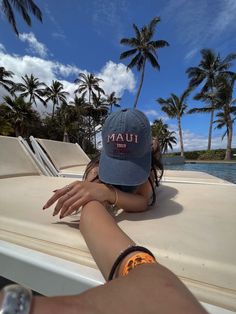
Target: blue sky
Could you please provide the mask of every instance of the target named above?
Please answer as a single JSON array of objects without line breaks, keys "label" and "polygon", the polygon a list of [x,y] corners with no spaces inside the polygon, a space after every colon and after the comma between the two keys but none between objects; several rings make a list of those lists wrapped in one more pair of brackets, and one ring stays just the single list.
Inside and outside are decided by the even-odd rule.
[{"label": "blue sky", "polygon": [[[155,100],[160,97],[167,98],[172,93],[179,95],[187,88],[188,81],[185,72],[188,67],[197,66],[200,60],[200,49],[205,48],[210,48],[220,53],[222,57],[232,52],[236,52],[236,25],[235,21],[236,11],[236,0],[89,0],[49,1],[35,0],[36,4],[40,7],[43,14],[43,24],[32,18],[33,24],[31,28],[27,27],[21,20],[17,19],[20,35],[18,39],[15,35],[7,21],[1,15],[0,42],[0,65],[15,73],[14,81],[20,81],[22,75],[31,73],[49,85],[53,79],[58,79],[63,83],[66,90],[70,92],[72,98],[75,88],[74,81],[80,72],[91,72],[104,80],[103,87],[107,93],[114,91],[122,98],[121,107],[132,107],[140,76],[136,70],[126,71],[127,60],[119,60],[120,53],[129,48],[120,44],[120,39],[124,37],[130,37],[134,35],[132,26],[133,22],[140,28],[156,16],[161,16],[161,21],[157,27],[154,39],[163,39],[169,42],[170,46],[159,50],[158,56],[160,71],[153,70],[149,64],[146,69],[145,77],[138,108],[146,113],[151,123],[154,119],[163,118],[171,130],[177,131],[177,120],[168,119]],[[209,120],[209,115],[185,115],[182,120],[185,150],[206,149]],[[225,142],[220,141],[224,130],[213,130],[213,147],[225,147]],[[189,108],[201,106],[201,102],[195,102],[190,95],[187,102]],[[232,145],[236,148],[236,131]],[[236,70],[236,61],[232,70]],[[45,110],[38,105],[39,110]],[[52,111],[49,105],[48,111]]]}]

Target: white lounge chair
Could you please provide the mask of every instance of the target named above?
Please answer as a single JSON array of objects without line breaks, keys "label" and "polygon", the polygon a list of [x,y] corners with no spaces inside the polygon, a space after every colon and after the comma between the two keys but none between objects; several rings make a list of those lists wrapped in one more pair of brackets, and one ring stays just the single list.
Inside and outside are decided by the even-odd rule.
[{"label": "white lounge chair", "polygon": [[[126,213],[120,210],[117,215],[116,220],[122,229],[139,244],[148,247],[154,254],[159,262],[171,269],[189,288],[211,313],[234,313],[226,310],[236,311],[236,253],[235,246],[236,230],[235,226],[236,216],[235,206],[236,202],[236,185],[232,184],[212,183],[163,182],[157,191],[157,201],[151,210],[143,213]],[[0,136],[0,165],[7,164],[8,171],[1,171],[5,167],[0,167],[0,245],[0,263],[1,275],[24,284],[46,295],[78,293],[89,287],[95,286],[103,281],[94,261],[90,254],[78,228],[78,216],[70,216],[61,221],[56,217],[52,217],[52,207],[43,213],[42,208],[44,203],[50,196],[53,190],[71,182],[70,178],[48,177],[39,174],[37,169],[27,160],[19,164],[19,154],[22,160],[24,154],[11,145],[5,145]],[[21,168],[18,170],[16,164]]]},{"label": "white lounge chair", "polygon": [[73,181],[74,179],[45,176],[24,147],[17,138],[0,136],[0,275],[11,280],[27,286],[45,295],[57,295],[79,293],[104,281],[79,231],[78,224],[79,216],[72,216],[62,222],[52,217],[52,210],[42,211],[42,206],[52,193],[55,188],[60,188]]},{"label": "white lounge chair", "polygon": [[20,136],[18,136],[18,139],[20,142],[24,147],[27,152],[33,160],[42,173],[43,174],[47,176],[53,176],[53,174],[49,169],[44,163],[42,159],[37,158],[34,152],[31,148],[26,140]]},{"label": "white lounge chair", "polygon": [[72,177],[82,178],[87,165],[90,160],[89,158],[77,143],[76,144],[56,141],[44,139],[36,139],[32,136],[30,136],[30,140],[36,156],[40,163],[44,164],[49,171],[55,176]]}]

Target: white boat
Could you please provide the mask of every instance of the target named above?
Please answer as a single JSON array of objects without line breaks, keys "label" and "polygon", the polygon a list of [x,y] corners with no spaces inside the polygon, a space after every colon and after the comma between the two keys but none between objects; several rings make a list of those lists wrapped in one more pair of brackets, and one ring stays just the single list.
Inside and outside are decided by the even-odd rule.
[{"label": "white boat", "polygon": [[[142,213],[124,213],[121,209],[115,218],[122,229],[139,244],[147,247],[153,252],[159,262],[174,272],[187,286],[210,313],[236,313],[236,252],[235,248],[236,230],[235,226],[236,218],[236,185],[200,172],[183,172],[167,171],[161,184],[157,191],[157,202],[149,211]],[[53,207],[43,212],[42,207],[54,189],[64,186],[73,180],[72,178],[49,177],[42,175],[38,169],[26,153],[23,147],[19,146],[14,139],[8,141],[0,137],[0,264],[1,276],[25,285],[47,296],[76,294],[104,282],[103,278],[98,269],[79,231],[79,215],[73,215],[62,220],[52,216]]]}]

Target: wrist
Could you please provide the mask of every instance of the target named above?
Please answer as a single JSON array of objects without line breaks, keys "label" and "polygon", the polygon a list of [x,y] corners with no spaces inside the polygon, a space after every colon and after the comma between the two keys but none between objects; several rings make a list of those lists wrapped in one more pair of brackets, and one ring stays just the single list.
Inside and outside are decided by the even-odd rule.
[{"label": "wrist", "polygon": [[106,185],[107,191],[107,197],[106,201],[108,201],[114,208],[117,204],[118,200],[118,193],[116,189],[111,185]]}]

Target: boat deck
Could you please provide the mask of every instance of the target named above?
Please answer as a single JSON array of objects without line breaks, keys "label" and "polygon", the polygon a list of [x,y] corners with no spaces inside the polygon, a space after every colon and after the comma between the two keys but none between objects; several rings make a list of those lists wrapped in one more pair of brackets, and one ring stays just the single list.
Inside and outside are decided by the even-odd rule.
[{"label": "boat deck", "polygon": [[[168,170],[165,174],[162,182],[157,191],[157,202],[149,211],[142,213],[125,213],[120,209],[115,218],[117,222],[124,231],[139,244],[148,247],[155,255],[159,262],[171,269],[191,290],[197,297],[201,301],[230,310],[236,311],[236,255],[235,246],[236,230],[235,226],[236,216],[235,206],[236,202],[236,185],[201,172],[187,172]],[[53,207],[43,212],[42,207],[54,189],[60,188],[74,179],[38,176],[33,176],[6,178],[0,180],[0,257],[0,267],[2,275],[18,282],[23,283],[46,295],[56,295],[78,293],[89,287],[100,284],[103,280],[79,230],[79,215],[74,215],[61,220],[57,217],[52,216]]]}]

